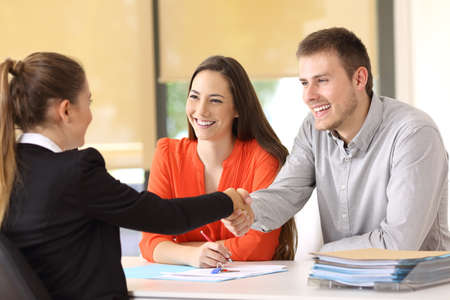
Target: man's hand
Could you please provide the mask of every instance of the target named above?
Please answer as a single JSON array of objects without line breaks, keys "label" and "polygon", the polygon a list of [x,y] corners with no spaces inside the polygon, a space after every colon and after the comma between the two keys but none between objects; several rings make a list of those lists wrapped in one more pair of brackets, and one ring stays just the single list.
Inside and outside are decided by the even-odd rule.
[{"label": "man's hand", "polygon": [[244,189],[238,188],[237,190],[230,188],[223,192],[228,195],[233,201],[234,208],[234,212],[228,217],[221,220],[225,227],[236,236],[241,236],[245,234],[250,228],[254,221],[254,214],[250,206],[252,200],[251,199],[248,192]]}]

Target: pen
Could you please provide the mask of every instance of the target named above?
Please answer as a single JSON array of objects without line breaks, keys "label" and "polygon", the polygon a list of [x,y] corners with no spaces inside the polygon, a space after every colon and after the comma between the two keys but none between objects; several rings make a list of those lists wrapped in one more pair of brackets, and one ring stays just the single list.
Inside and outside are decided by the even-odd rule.
[{"label": "pen", "polygon": [[203,232],[203,230],[200,230],[200,234],[208,241],[210,242],[214,242],[210,237]]},{"label": "pen", "polygon": [[[200,234],[209,242],[214,242],[210,237],[203,232],[203,230],[200,230]],[[230,262],[231,264],[232,260],[231,258],[227,258],[228,262]],[[213,270],[219,269],[217,272],[216,270],[216,273],[220,272],[220,269],[219,268],[217,268]],[[215,274],[214,272],[213,274]]]},{"label": "pen", "polygon": [[224,266],[222,264],[218,263],[216,268],[214,268],[211,272],[211,274],[217,274],[223,272],[239,272],[239,270],[233,270],[224,268]]}]

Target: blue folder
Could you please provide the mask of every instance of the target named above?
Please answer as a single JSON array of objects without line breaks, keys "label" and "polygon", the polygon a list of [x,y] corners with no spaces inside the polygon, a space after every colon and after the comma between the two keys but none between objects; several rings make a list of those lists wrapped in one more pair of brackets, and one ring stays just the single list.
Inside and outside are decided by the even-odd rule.
[{"label": "blue folder", "polygon": [[170,273],[181,272],[189,270],[196,269],[194,267],[186,266],[175,265],[161,264],[150,264],[144,266],[124,268],[126,278],[152,279],[155,279],[160,277],[166,273]]}]

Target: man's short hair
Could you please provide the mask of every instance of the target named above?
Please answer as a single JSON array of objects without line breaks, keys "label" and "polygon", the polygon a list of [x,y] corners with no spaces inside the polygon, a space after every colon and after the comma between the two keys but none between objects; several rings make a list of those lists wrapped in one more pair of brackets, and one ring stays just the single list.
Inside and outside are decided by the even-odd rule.
[{"label": "man's short hair", "polygon": [[299,44],[296,54],[298,58],[326,51],[335,51],[340,59],[345,70],[349,78],[351,79],[355,71],[362,66],[368,70],[368,80],[366,86],[367,95],[371,98],[373,93],[373,80],[370,61],[365,45],[362,42],[354,33],[344,28],[335,27],[317,31],[310,34],[303,40]]}]

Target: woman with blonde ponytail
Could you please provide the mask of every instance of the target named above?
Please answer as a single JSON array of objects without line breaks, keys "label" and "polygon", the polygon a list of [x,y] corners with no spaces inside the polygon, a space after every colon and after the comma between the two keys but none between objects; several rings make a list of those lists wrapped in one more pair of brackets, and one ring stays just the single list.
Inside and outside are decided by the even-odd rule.
[{"label": "woman with blonde ponytail", "polygon": [[[0,136],[1,140],[0,179],[1,198],[0,207],[1,230],[20,250],[47,288],[53,299],[129,299],[121,263],[119,226],[164,234],[178,234],[229,216],[236,208],[246,212],[240,220],[249,227],[252,221],[252,214],[248,205],[241,200],[247,192],[231,189],[196,197],[167,201],[150,192],[139,193],[111,177],[105,168],[105,163],[100,153],[92,148],[78,150],[84,143],[84,137],[92,117],[90,109],[91,95],[85,72],[78,62],[61,54],[46,52],[38,52],[30,55],[21,62],[7,59],[0,66],[1,83],[0,88]],[[16,142],[15,132],[16,128],[23,132]],[[234,233],[241,234],[247,229],[242,228]],[[166,222],[175,218],[178,222]]]},{"label": "woman with blonde ponytail", "polygon": [[10,195],[15,177],[16,173],[15,144],[15,133],[13,115],[13,106],[10,99],[8,84],[8,75],[10,70],[14,73],[20,70],[21,64],[15,64],[12,60],[8,59],[0,67],[0,128],[1,146],[0,169],[0,224],[2,224],[9,205]]}]

